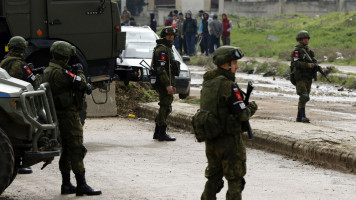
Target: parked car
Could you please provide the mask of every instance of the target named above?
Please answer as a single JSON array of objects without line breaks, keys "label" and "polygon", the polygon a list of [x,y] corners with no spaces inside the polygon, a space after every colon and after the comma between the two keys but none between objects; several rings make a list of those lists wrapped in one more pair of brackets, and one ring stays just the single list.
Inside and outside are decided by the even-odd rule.
[{"label": "parked car", "polygon": [[[117,60],[117,64],[116,71],[122,81],[123,80],[127,85],[131,81],[145,81],[149,82],[150,80],[149,76],[153,50],[156,45],[156,40],[159,38],[156,33],[151,30],[149,26],[139,27],[135,27],[123,26],[121,31],[126,32],[126,48],[122,53]],[[180,75],[175,77],[176,81],[176,87],[179,98],[184,99],[190,94],[190,87],[191,77],[189,67],[183,62],[191,60],[186,55],[182,58],[174,46],[173,48],[174,56],[181,64],[180,66],[181,70]]]},{"label": "parked car", "polygon": [[126,32],[126,43],[132,41],[144,40],[149,41],[155,42],[155,40],[159,39],[159,36],[148,26],[143,26],[139,27],[133,26],[122,26],[121,28],[122,32]]}]

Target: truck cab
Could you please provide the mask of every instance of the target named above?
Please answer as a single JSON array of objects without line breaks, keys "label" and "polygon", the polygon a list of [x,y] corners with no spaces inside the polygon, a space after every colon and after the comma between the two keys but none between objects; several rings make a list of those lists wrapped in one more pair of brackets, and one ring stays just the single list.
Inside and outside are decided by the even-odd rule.
[{"label": "truck cab", "polygon": [[23,36],[29,43],[29,47],[25,54],[26,61],[33,63],[35,67],[39,67],[48,66],[49,60],[51,59],[49,49],[53,42],[60,40],[68,42],[77,48],[77,54],[71,63],[80,62],[84,67],[85,73],[91,83],[95,86],[102,87],[104,82],[109,82],[115,78],[114,70],[116,65],[116,59],[125,47],[125,32],[121,32],[120,15],[117,3],[105,0],[0,0],[0,60],[4,57],[7,50],[6,46],[9,40],[13,36]]}]

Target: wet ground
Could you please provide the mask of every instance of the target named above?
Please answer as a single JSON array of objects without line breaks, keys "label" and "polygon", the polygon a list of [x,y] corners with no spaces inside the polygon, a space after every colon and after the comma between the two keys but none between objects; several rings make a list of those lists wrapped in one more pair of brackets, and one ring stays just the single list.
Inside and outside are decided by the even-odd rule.
[{"label": "wet ground", "polygon": [[[195,200],[199,199],[205,183],[204,171],[206,166],[205,149],[204,144],[195,142],[194,136],[184,131],[170,129],[171,136],[177,137],[177,142],[159,142],[152,140],[154,125],[152,121],[141,119],[107,118],[88,119],[84,128],[84,142],[88,150],[85,160],[87,180],[88,184],[103,191],[103,195],[94,197],[85,197],[78,198],[73,195],[60,195],[61,178],[58,169],[58,158],[43,170],[39,170],[42,165],[33,166],[34,174],[26,175],[19,175],[12,184],[3,194],[0,199],[27,200],[58,199],[93,199],[126,200]],[[288,199],[299,200],[353,200],[356,195],[356,176],[319,168],[289,158],[252,149],[247,149],[247,166],[246,185],[243,195],[243,199],[256,200],[284,200]],[[218,200],[225,199],[227,185],[225,181],[225,187],[217,196]]]},{"label": "wet ground", "polygon": [[[306,109],[307,117],[310,118],[312,123],[331,127],[335,127],[341,130],[352,131],[356,131],[356,92],[351,90],[344,89],[343,91],[339,91],[341,86],[333,84],[314,82],[312,86],[310,98],[311,99],[307,104]],[[278,77],[264,77],[260,74],[255,74],[237,73],[236,76],[239,86],[245,90],[247,86],[247,80],[253,80],[255,88],[250,100],[256,101],[260,108],[254,117],[265,119],[279,119],[291,121],[295,121],[297,113],[298,95],[296,95],[295,88],[290,82],[291,81]],[[189,66],[191,70],[192,80],[191,96],[200,96],[201,85],[203,80],[202,77],[206,71],[203,67],[197,66]]]}]

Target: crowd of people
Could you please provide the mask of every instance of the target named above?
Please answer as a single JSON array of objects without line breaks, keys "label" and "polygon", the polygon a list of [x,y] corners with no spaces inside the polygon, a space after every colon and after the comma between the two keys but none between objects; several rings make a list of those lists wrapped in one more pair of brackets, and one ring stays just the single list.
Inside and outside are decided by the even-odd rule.
[{"label": "crowd of people", "polygon": [[[208,56],[213,53],[216,49],[220,47],[220,38],[223,45],[230,45],[230,33],[233,28],[232,21],[228,19],[226,13],[222,14],[222,21],[218,20],[218,15],[214,14],[210,15],[202,10],[200,10],[196,18],[194,18],[190,10],[184,13],[176,10],[170,12],[164,23],[165,26],[171,26],[177,29],[178,33],[174,40],[174,45],[181,54],[185,54],[191,56],[196,55],[196,51],[198,46],[200,47],[200,51],[202,55]],[[150,24],[151,29],[156,32],[157,24],[155,17],[153,13],[151,13],[151,17]]]}]

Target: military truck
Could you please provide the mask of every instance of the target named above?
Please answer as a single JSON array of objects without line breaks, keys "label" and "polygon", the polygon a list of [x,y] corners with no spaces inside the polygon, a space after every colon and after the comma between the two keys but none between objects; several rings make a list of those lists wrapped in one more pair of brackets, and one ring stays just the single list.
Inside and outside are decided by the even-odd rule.
[{"label": "military truck", "polygon": [[16,35],[24,37],[29,43],[29,48],[25,53],[26,61],[32,63],[36,68],[48,65],[50,58],[49,48],[55,41],[62,40],[68,42],[77,48],[77,52],[75,58],[69,62],[74,63],[80,62],[84,67],[84,71],[89,80],[95,88],[107,89],[111,80],[118,78],[115,74],[116,59],[125,47],[125,32],[121,32],[120,15],[117,3],[105,0],[4,0],[0,0],[0,59],[2,59],[6,53],[7,49],[6,45],[11,37]]},{"label": "military truck", "polygon": [[0,195],[9,186],[16,176],[19,168],[28,167],[41,162],[44,162],[43,168],[50,163],[54,158],[60,154],[58,147],[57,137],[58,133],[56,114],[51,92],[48,83],[41,84],[39,89],[35,91],[30,83],[11,77],[4,69],[0,68]]}]

